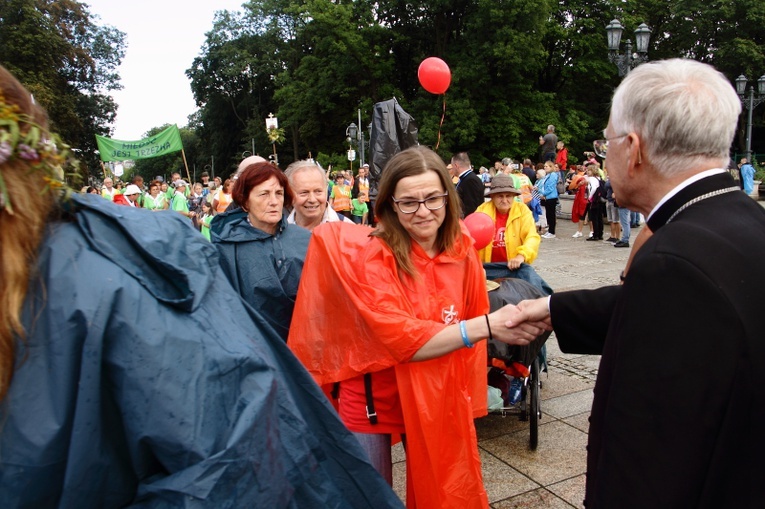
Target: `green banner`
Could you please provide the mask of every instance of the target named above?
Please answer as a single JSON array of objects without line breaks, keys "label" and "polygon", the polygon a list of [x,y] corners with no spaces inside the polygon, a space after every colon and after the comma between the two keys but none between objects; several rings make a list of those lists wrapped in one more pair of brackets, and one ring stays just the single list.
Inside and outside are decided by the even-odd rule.
[{"label": "green banner", "polygon": [[160,156],[179,151],[183,149],[179,131],[177,125],[173,125],[155,135],[148,138],[136,141],[121,141],[96,135],[96,139],[102,161],[119,161],[145,159]]}]

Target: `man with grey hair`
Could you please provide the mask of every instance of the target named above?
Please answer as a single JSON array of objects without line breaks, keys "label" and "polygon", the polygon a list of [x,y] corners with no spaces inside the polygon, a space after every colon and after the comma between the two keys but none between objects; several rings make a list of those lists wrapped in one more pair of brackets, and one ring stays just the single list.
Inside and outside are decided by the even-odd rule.
[{"label": "man with grey hair", "polygon": [[631,71],[614,93],[605,139],[595,143],[596,152],[607,157],[607,166],[619,204],[646,215],[646,226],[637,238],[620,285],[591,290],[555,293],[550,299],[520,302],[519,306],[525,319],[550,321],[563,352],[602,354],[590,421],[585,505],[589,508],[614,507],[761,507],[765,472],[765,436],[761,428],[765,420],[765,336],[760,318],[765,297],[765,271],[759,270],[765,250],[765,210],[740,190],[726,170],[729,153],[742,106],[728,79],[710,66],[690,60],[675,59],[644,64]]},{"label": "man with grey hair", "polygon": [[502,159],[501,163],[502,173],[506,174],[507,175],[511,175],[512,171],[512,165],[514,164],[513,160],[509,157],[506,157]]},{"label": "man with grey hair", "polygon": [[551,161],[555,161],[557,154],[556,150],[558,139],[555,134],[555,125],[548,125],[546,134],[539,137],[539,146],[541,144],[542,162]]},{"label": "man with grey hair", "polygon": [[337,221],[354,222],[350,219],[340,216],[328,206],[328,182],[325,172],[311,159],[292,162],[285,171],[293,194],[293,209],[287,219],[289,223],[298,225],[311,231],[321,223]]}]

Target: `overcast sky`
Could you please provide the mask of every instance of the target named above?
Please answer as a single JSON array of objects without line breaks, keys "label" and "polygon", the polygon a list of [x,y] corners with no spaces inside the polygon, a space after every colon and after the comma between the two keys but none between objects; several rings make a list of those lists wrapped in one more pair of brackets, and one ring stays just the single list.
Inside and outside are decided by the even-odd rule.
[{"label": "overcast sky", "polygon": [[205,39],[205,33],[211,30],[215,11],[223,10],[238,11],[245,0],[80,0],[90,6],[90,13],[100,17],[96,24],[113,26],[126,34],[126,53],[119,70],[123,90],[111,92],[119,107],[115,124],[114,138],[129,141],[141,139],[148,130],[166,123],[183,127],[187,125],[187,117],[196,110],[188,79],[184,73],[191,65],[194,58],[199,55]]}]

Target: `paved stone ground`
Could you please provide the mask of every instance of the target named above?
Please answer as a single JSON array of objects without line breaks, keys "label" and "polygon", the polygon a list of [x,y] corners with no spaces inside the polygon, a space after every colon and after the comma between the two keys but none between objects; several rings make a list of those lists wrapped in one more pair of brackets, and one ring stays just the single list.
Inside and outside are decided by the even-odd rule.
[{"label": "paved stone ground", "polygon": [[[547,342],[549,372],[542,374],[541,406],[543,414],[539,428],[539,445],[536,451],[529,450],[529,425],[514,415],[503,416],[491,414],[476,421],[484,480],[492,508],[559,509],[583,506],[585,480],[588,421],[592,400],[592,391],[598,370],[600,356],[561,354],[554,333]],[[568,219],[559,218],[556,239],[542,239],[539,256],[533,266],[555,291],[597,287],[615,283],[628,258],[630,249],[613,247],[611,243],[585,241],[589,229],[584,227],[585,237],[571,238],[577,227]],[[401,498],[405,499],[405,456],[400,446],[394,447],[394,488]],[[632,239],[640,231],[633,228]]]}]

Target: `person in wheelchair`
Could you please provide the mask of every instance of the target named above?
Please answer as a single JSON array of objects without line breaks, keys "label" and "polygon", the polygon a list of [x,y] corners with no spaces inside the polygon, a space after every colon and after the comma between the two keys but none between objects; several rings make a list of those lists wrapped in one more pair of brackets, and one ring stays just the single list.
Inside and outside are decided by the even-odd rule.
[{"label": "person in wheelchair", "polygon": [[541,239],[537,231],[533,216],[527,205],[514,199],[522,192],[514,187],[512,177],[504,174],[499,174],[494,177],[488,194],[491,200],[479,206],[476,212],[481,212],[488,215],[495,223],[493,239],[488,245],[479,251],[479,257],[483,263],[505,263],[510,270],[516,270],[520,268],[522,263],[531,264],[537,257]]}]

